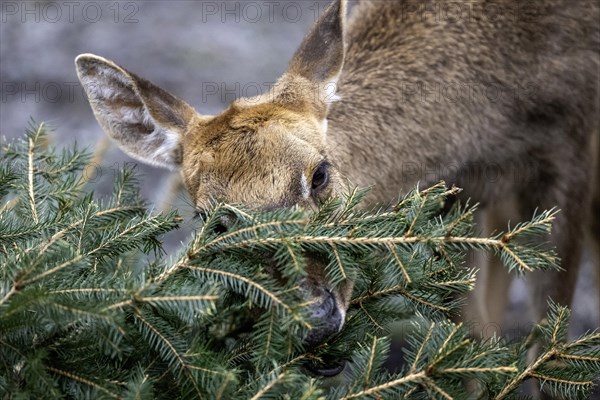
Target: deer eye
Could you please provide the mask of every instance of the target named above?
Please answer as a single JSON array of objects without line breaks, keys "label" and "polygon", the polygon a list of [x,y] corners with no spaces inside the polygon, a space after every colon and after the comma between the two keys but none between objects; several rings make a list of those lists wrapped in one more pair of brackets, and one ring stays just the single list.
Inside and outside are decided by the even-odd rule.
[{"label": "deer eye", "polygon": [[329,168],[330,164],[326,161],[322,161],[313,173],[311,185],[313,193],[315,193],[321,190],[326,187],[329,182]]}]

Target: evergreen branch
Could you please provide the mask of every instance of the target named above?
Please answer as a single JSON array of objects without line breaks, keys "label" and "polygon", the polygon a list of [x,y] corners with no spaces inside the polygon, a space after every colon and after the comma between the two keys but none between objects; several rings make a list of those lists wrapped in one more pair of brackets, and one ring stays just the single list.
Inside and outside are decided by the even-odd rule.
[{"label": "evergreen branch", "polygon": [[14,346],[0,338],[0,343],[8,348],[9,348],[16,353],[22,358],[25,358],[25,354],[19,348]]},{"label": "evergreen branch", "polygon": [[358,201],[360,201],[360,197],[359,188],[355,187],[350,192],[346,197],[344,200],[344,205],[346,206],[345,208],[349,209],[353,208],[352,205],[356,203]]},{"label": "evergreen branch", "polygon": [[33,137],[28,138],[29,143],[28,156],[28,192],[31,210],[33,219],[36,224],[39,223],[39,218],[37,213],[35,197],[34,190],[34,166],[33,159],[35,151],[35,146],[37,141],[43,129],[43,122],[37,129]]},{"label": "evergreen branch", "polygon": [[533,372],[541,365],[547,361],[551,358],[556,355],[556,350],[551,350],[544,353],[540,356],[531,364],[523,371],[519,374],[511,379],[508,383],[506,383],[503,389],[495,398],[495,400],[500,400],[504,398],[511,392],[517,388],[524,380],[531,376]]},{"label": "evergreen branch", "polygon": [[289,244],[285,246],[287,250],[293,263],[294,268],[296,271],[300,271],[301,270],[301,266],[295,254],[289,245]]},{"label": "evergreen branch", "polygon": [[[46,252],[50,246],[54,244],[63,237],[65,234],[83,224],[87,219],[81,219],[76,221],[75,221],[68,226],[55,233],[45,245],[41,249],[39,253],[41,254]],[[120,206],[122,207],[117,207],[106,210],[99,210],[89,217],[92,218],[97,218],[113,214],[124,213],[131,211],[136,212],[142,212],[143,208],[136,206]]]},{"label": "evergreen branch", "polygon": [[394,248],[391,244],[387,244],[390,251],[394,257],[398,265],[402,271],[406,279],[409,284],[413,282],[405,267]]},{"label": "evergreen branch", "polygon": [[[201,367],[196,366],[194,365],[188,364],[186,367],[187,369],[192,370],[196,370],[208,373],[208,374],[217,375],[221,375],[219,376],[226,375],[226,376],[229,374],[225,374],[222,372]],[[164,371],[167,372],[169,371]]]},{"label": "evergreen branch", "polygon": [[87,254],[92,255],[108,247],[113,243],[118,241],[120,239],[125,238],[131,233],[137,229],[144,226],[148,224],[149,220],[143,220],[143,219],[138,222],[134,224],[123,230],[109,240],[104,242],[103,244],[92,250]]},{"label": "evergreen branch", "polygon": [[[287,370],[291,366],[303,360],[307,359],[307,354],[301,354],[301,355],[294,357],[286,362],[282,364],[278,364],[272,369],[264,372],[257,378],[247,384],[246,386],[251,386],[255,384],[259,381],[265,376],[273,375],[277,373],[282,370]],[[237,391],[240,392],[245,388],[243,387]]]},{"label": "evergreen branch", "polygon": [[545,212],[541,214],[540,218],[538,218],[534,215],[532,222],[520,224],[520,226],[518,226],[513,230],[509,230],[503,237],[503,242],[508,242],[517,236],[528,231],[531,231],[537,228],[545,229],[545,227],[550,226],[553,222],[558,211],[559,210],[554,209]]},{"label": "evergreen branch", "polygon": [[80,254],[67,261],[66,261],[59,265],[30,278],[22,281],[19,283],[23,286],[29,285],[42,279],[50,275],[54,274],[71,266],[84,259],[84,257],[89,257],[107,248],[112,244],[116,242],[120,239],[125,238],[135,230],[148,224],[149,220],[142,220],[122,230],[117,234],[102,243],[97,247],[87,252],[87,254]]},{"label": "evergreen branch", "polygon": [[425,347],[432,335],[433,331],[435,327],[435,323],[431,323],[426,335],[420,346],[418,351],[417,352],[414,360],[410,368],[410,372],[413,374],[416,373],[417,369],[417,365]]},{"label": "evergreen branch", "polygon": [[365,377],[365,388],[369,386],[369,381],[373,366],[373,362],[375,355],[375,351],[377,344],[377,336],[373,336],[373,342],[370,353],[367,371]]},{"label": "evergreen branch", "polygon": [[142,303],[155,304],[163,302],[188,302],[207,301],[214,302],[220,299],[220,297],[216,295],[204,295],[200,296],[167,296],[157,297],[159,296],[151,297],[137,297],[128,300],[124,300],[106,307],[107,310],[110,310],[134,305],[135,304]]},{"label": "evergreen branch", "polygon": [[193,257],[211,248],[232,238],[248,233],[254,233],[256,237],[261,237],[258,233],[259,230],[269,228],[278,228],[283,229],[289,225],[304,225],[308,223],[308,220],[286,220],[284,221],[271,221],[236,230],[221,235],[208,242],[202,247],[191,253]]},{"label": "evergreen branch", "polygon": [[139,312],[134,313],[136,319],[143,323],[147,327],[165,344],[178,361],[180,366],[185,369],[187,365],[183,358],[172,343],[160,333],[160,331],[153,326],[141,316]]},{"label": "evergreen branch", "polygon": [[234,214],[243,216],[246,220],[253,220],[253,217],[245,211],[241,209],[240,208],[229,204],[224,204],[226,205],[223,205],[225,209],[227,209],[233,212]]},{"label": "evergreen branch", "polygon": [[232,278],[241,281],[250,286],[254,287],[267,296],[275,303],[283,308],[290,313],[292,312],[290,307],[282,301],[273,293],[268,290],[261,285],[251,280],[240,275],[225,271],[187,265],[186,268],[191,270],[203,272],[216,275],[219,275]]},{"label": "evergreen branch", "polygon": [[595,382],[591,381],[577,381],[561,379],[554,377],[552,377],[531,372],[529,375],[534,378],[546,381],[549,381],[571,385],[582,386],[593,386]]},{"label": "evergreen branch", "polygon": [[124,293],[128,292],[124,289],[112,288],[77,288],[73,289],[50,290],[49,293],[54,294],[60,294],[81,293]]},{"label": "evergreen branch", "polygon": [[434,368],[435,366],[443,357],[448,355],[457,349],[469,343],[469,340],[466,340],[460,343],[447,353],[444,353],[444,351],[454,335],[462,328],[462,322],[454,327],[451,333],[447,336],[445,340],[440,347],[436,356],[431,362],[429,368]]},{"label": "evergreen branch", "polygon": [[132,299],[121,301],[106,307],[105,310],[118,309],[123,307],[130,306],[140,303],[146,303],[151,304],[165,302],[193,302],[204,301],[215,302],[221,298],[216,295],[197,295],[195,296],[179,296],[147,297],[136,297]]},{"label": "evergreen branch", "polygon": [[454,287],[460,285],[465,285],[469,287],[473,287],[474,286],[476,282],[476,278],[475,277],[467,279],[461,280],[442,281],[440,282],[431,282],[430,284],[431,286],[440,287],[450,287],[448,288]]},{"label": "evergreen branch", "polygon": [[431,387],[445,398],[449,400],[454,400],[454,398],[447,393],[438,386],[437,386],[433,380],[427,377],[423,380],[426,387],[428,386]]},{"label": "evergreen branch", "polygon": [[64,377],[86,385],[94,388],[108,395],[113,398],[118,399],[121,397],[118,394],[114,393],[94,382],[88,379],[73,373],[59,369],[49,366],[44,367],[48,370]]},{"label": "evergreen branch", "polygon": [[399,292],[401,294],[407,298],[431,308],[434,309],[447,313],[451,310],[449,307],[442,306],[438,304],[432,303],[420,298],[415,296],[411,293],[407,291],[404,289],[400,289]]},{"label": "evergreen branch", "polygon": [[0,298],[0,306],[6,302],[9,298],[17,292],[16,286],[13,284],[11,287],[11,288],[1,300]]},{"label": "evergreen branch", "polygon": [[79,240],[77,246],[76,252],[77,254],[81,254],[82,252],[82,248],[81,246],[83,241],[85,230],[85,224],[88,219],[86,218],[84,218],[82,224],[82,228],[80,231]]},{"label": "evergreen branch", "polygon": [[[1,387],[18,397],[76,396],[81,390],[118,398],[207,397],[222,399],[286,397],[304,399],[373,397],[449,398],[465,396],[464,380],[475,379],[492,397],[509,398],[525,379],[536,379],[552,391],[571,397],[587,394],[600,367],[600,333],[567,342],[568,310],[552,305],[547,323],[508,350],[498,342],[481,342],[470,338],[465,328],[447,322],[447,317],[474,283],[474,270],[463,268],[465,250],[494,250],[509,269],[525,271],[551,268],[558,260],[529,239],[549,232],[556,211],[543,212],[503,233],[489,238],[473,237],[473,206],[443,208],[445,199],[459,190],[439,184],[422,191],[414,190],[391,207],[363,211],[357,207],[366,192],[354,188],[343,197],[329,199],[316,210],[285,209],[260,212],[229,204],[213,205],[206,220],[178,258],[168,261],[160,254],[147,266],[146,257],[132,251],[160,248],[159,235],[175,227],[176,216],[149,216],[138,196],[133,170],[121,173],[109,201],[96,201],[93,194],[82,195],[80,170],[88,165],[86,156],[74,150],[59,154],[42,146],[45,135],[41,126],[29,131],[27,138],[1,155],[8,167],[0,167],[0,196],[11,200],[0,210],[0,360]],[[318,291],[305,283],[321,273],[329,290],[347,279],[355,287],[346,324],[340,332],[331,333],[320,343],[306,346],[307,333],[318,338],[321,325]],[[405,354],[409,368],[398,374],[387,374],[383,366],[389,350],[389,339],[373,335],[401,318],[416,321]],[[308,380],[301,375],[309,365],[330,368],[329,361],[354,360],[345,378],[330,386],[322,380]],[[236,223],[223,235],[214,231],[219,221],[234,214]],[[527,364],[525,352],[538,340],[542,341],[541,355]],[[303,318],[316,318],[314,328]]]},{"label": "evergreen branch", "polygon": [[110,305],[105,307],[105,310],[109,310],[118,309],[129,306],[131,306],[134,304],[134,300],[132,299],[127,299],[129,300],[124,300]]},{"label": "evergreen branch", "polygon": [[456,226],[460,225],[462,223],[466,223],[473,215],[474,208],[470,208],[472,209],[468,209],[468,211],[461,214],[446,227],[446,231],[450,234],[452,233]]},{"label": "evergreen branch", "polygon": [[388,389],[408,384],[408,383],[419,382],[427,378],[426,372],[420,372],[418,373],[411,373],[401,378],[367,389],[357,393],[352,394],[348,396],[343,397],[339,400],[347,400],[360,397],[365,396],[376,394]]},{"label": "evergreen branch", "polygon": [[221,270],[218,270],[209,268],[186,265],[185,267],[190,270],[231,278],[242,282],[249,286],[253,287],[265,295],[276,304],[288,312],[295,319],[303,324],[306,328],[311,329],[312,327],[309,323],[301,319],[294,313],[293,313],[291,308],[280,299],[276,294],[271,292],[261,285],[253,281],[238,274],[233,273]]},{"label": "evergreen branch", "polygon": [[285,373],[282,373],[279,375],[273,380],[253,396],[250,400],[258,400],[275,385],[281,380],[285,377]]},{"label": "evergreen branch", "polygon": [[94,313],[89,311],[83,310],[77,308],[55,303],[53,306],[58,309],[61,309],[75,315],[86,317],[91,317],[91,318],[107,320],[109,319],[109,317],[105,315]]},{"label": "evergreen branch", "polygon": [[20,282],[20,286],[24,287],[29,285],[42,279],[57,272],[67,268],[80,261],[85,257],[81,254],[76,256],[71,259],[60,264],[33,277],[24,280]]},{"label": "evergreen branch", "polygon": [[[586,386],[591,389],[594,383],[590,380],[586,380],[584,376],[593,376],[600,366],[600,360],[597,356],[597,349],[600,344],[600,333],[584,336],[570,343],[566,343],[566,332],[569,315],[568,309],[560,306],[550,300],[548,306],[549,310],[547,320],[537,326],[536,331],[541,334],[544,348],[535,361],[527,366],[524,370],[505,383],[503,390],[495,398],[499,400],[505,397],[518,387],[523,380],[530,378],[535,378],[547,382],[552,382],[563,386],[563,390],[575,390],[567,385],[577,386]],[[572,366],[572,371],[566,364],[557,369],[555,360],[568,359],[596,363],[593,367],[589,364],[582,363]],[[568,354],[564,351],[574,349],[587,350],[587,354]],[[527,347],[533,335],[533,331],[525,342],[527,346],[522,346],[522,351],[526,353]],[[549,376],[544,370],[549,372],[555,376]]]},{"label": "evergreen branch", "polygon": [[[471,245],[479,245],[493,248],[497,248],[504,251],[520,265],[525,271],[533,271],[533,268],[526,263],[511,250],[508,247],[502,240],[498,239],[444,236],[438,237],[405,236],[397,237],[352,237],[330,236],[296,236],[292,240],[302,243],[318,243],[332,245],[346,244],[357,245],[394,245],[424,243],[447,243]],[[259,238],[242,240],[237,242],[229,243],[223,247],[232,249],[237,248],[245,248],[264,245],[285,243],[287,239],[275,237],[268,237],[266,238]]]},{"label": "evergreen branch", "polygon": [[175,358],[181,369],[188,378],[188,379],[192,384],[198,396],[201,397],[201,393],[200,389],[197,384],[196,380],[192,377],[189,371],[189,367],[183,358],[183,356],[179,353],[175,347],[161,332],[145,319],[141,315],[137,310],[134,313],[135,318],[144,324],[148,328],[152,331],[154,335],[158,338],[164,343]]},{"label": "evergreen branch", "polygon": [[515,377],[505,385],[504,389],[496,396],[495,400],[500,400],[504,398],[508,394],[512,391],[517,388],[520,383],[530,376],[532,376],[534,370],[553,356],[555,354],[552,352],[549,352],[538,358],[534,363],[530,365],[521,373]]},{"label": "evergreen branch", "polygon": [[387,295],[394,294],[400,294],[404,288],[399,285],[374,292],[373,292],[363,296],[353,298],[349,304],[354,305],[360,304],[365,301],[382,297]]},{"label": "evergreen branch", "polygon": [[421,194],[428,195],[435,192],[442,187],[443,191],[435,196],[440,199],[445,199],[449,197],[459,195],[462,191],[462,189],[455,186],[452,186],[449,190],[446,186],[445,181],[442,181],[432,186],[421,190]]},{"label": "evergreen branch", "polygon": [[183,302],[198,301],[215,301],[219,299],[219,296],[215,295],[205,295],[203,296],[178,296],[146,297],[142,297],[136,300],[141,302],[154,303],[167,302],[174,301],[179,302],[179,301]]},{"label": "evergreen branch", "polygon": [[117,185],[115,189],[116,189],[116,194],[114,195],[115,199],[115,204],[120,205],[122,204],[122,200],[123,190],[126,188],[122,185]]},{"label": "evergreen branch", "polygon": [[4,204],[0,209],[0,215],[6,211],[9,210],[13,209],[18,203],[20,200],[19,196],[14,198]]},{"label": "evergreen branch", "polygon": [[531,272],[534,270],[530,267],[507,246],[502,242],[500,242],[500,246],[502,249],[504,251],[512,258],[525,270],[529,272]]},{"label": "evergreen branch", "polygon": [[78,168],[79,162],[86,158],[86,157],[83,153],[75,152],[72,157],[68,162],[60,166],[52,171],[53,174],[58,175],[68,173],[73,170]]},{"label": "evergreen branch", "polygon": [[235,381],[235,375],[231,373],[225,374],[225,378],[219,388],[215,396],[215,400],[221,400],[225,391],[228,386],[229,382]]},{"label": "evergreen branch", "polygon": [[[290,221],[277,221],[269,222],[229,232],[219,236],[208,242],[199,248],[192,243],[190,250],[180,259],[158,276],[154,281],[155,283],[159,283],[167,279],[181,269],[186,267],[191,260],[197,257],[201,254],[222,242],[239,235],[251,232],[255,233],[260,229],[272,227],[281,227],[298,222],[298,224],[306,223],[306,221],[288,220]],[[196,235],[195,242],[197,242],[204,237],[206,224],[204,224],[201,231]]]},{"label": "evergreen branch", "polygon": [[[398,211],[391,211],[389,212],[382,212],[371,215],[372,214],[363,215],[359,218],[362,222],[367,223],[371,222],[375,223],[379,221],[388,219],[393,218],[398,216]],[[323,227],[328,228],[346,225],[352,225],[354,220],[353,220],[352,216],[347,219],[320,225]]]},{"label": "evergreen branch", "polygon": [[[554,347],[558,344],[559,338],[558,339],[560,329],[561,327],[559,323],[555,324],[552,330],[551,343]],[[558,308],[558,315],[556,319],[560,321],[562,319],[566,316],[566,309],[562,308]]]},{"label": "evergreen branch", "polygon": [[[387,245],[388,243],[395,244],[410,244],[424,242],[428,240],[435,240],[436,238],[424,238],[412,237],[408,238],[404,237],[392,237],[370,238],[363,237],[359,238],[332,236],[296,236],[292,240],[302,243],[318,243],[330,245],[333,244],[345,244],[366,245],[373,244],[378,245],[383,244]],[[232,243],[227,245],[228,248],[245,248],[257,245],[276,244],[284,243],[286,239],[274,237],[250,239]],[[439,240],[443,240],[446,238],[437,238]]]},{"label": "evergreen branch", "polygon": [[423,196],[423,200],[420,202],[419,207],[411,223],[411,224],[405,234],[406,237],[411,237],[412,232],[419,217],[423,211],[423,209],[427,201],[426,201],[429,195],[429,191],[424,191],[426,192],[422,192]]},{"label": "evergreen branch", "polygon": [[273,331],[274,317],[274,312],[271,312],[270,315],[269,329],[267,337],[267,340],[265,348],[265,357],[267,357],[269,352],[272,338]]},{"label": "evergreen branch", "polygon": [[187,267],[187,265],[190,260],[188,253],[186,255],[169,267],[159,275],[153,278],[152,282],[157,284],[165,281],[175,274],[183,268]]},{"label": "evergreen branch", "polygon": [[378,329],[383,330],[385,329],[378,323],[377,322],[364,307],[362,303],[359,303],[360,307],[365,314],[368,318]]},{"label": "evergreen branch", "polygon": [[436,372],[441,374],[445,373],[449,374],[480,373],[491,373],[489,372],[500,374],[512,374],[518,372],[518,368],[514,367],[501,366],[499,367],[468,367],[446,368],[436,370]]},{"label": "evergreen branch", "polygon": [[582,346],[588,345],[588,344],[593,342],[600,343],[600,332],[594,332],[594,333],[587,335],[577,339],[572,342],[563,344],[564,350],[568,350]]},{"label": "evergreen branch", "polygon": [[337,263],[337,264],[342,275],[343,279],[348,279],[345,269],[341,260],[338,252],[335,246],[336,245],[332,243],[331,246],[333,252],[335,256]]},{"label": "evergreen branch", "polygon": [[565,354],[561,353],[559,356],[560,358],[577,360],[582,361],[589,361],[597,363],[600,363],[600,357],[586,356],[575,355],[569,354]]}]

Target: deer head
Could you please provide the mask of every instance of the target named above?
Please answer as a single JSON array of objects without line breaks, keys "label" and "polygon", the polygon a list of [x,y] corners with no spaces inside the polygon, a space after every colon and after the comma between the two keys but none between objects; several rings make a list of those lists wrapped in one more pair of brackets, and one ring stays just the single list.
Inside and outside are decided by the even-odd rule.
[{"label": "deer head", "polygon": [[[96,55],[82,54],[76,58],[77,72],[98,122],[126,153],[143,162],[179,171],[198,211],[204,209],[214,200],[241,204],[258,209],[298,206],[314,207],[340,190],[340,177],[334,160],[330,159],[327,143],[327,117],[331,101],[335,100],[335,87],[344,62],[344,27],[346,8],[345,1],[335,0],[308,34],[294,56],[287,72],[279,79],[272,92],[253,98],[239,98],[218,116],[201,115],[183,101],[112,62]],[[312,314],[323,321],[319,329],[309,333],[308,343],[317,343],[341,328],[349,302],[351,283],[335,288],[327,282],[323,264],[309,259],[304,292],[313,302]]]}]

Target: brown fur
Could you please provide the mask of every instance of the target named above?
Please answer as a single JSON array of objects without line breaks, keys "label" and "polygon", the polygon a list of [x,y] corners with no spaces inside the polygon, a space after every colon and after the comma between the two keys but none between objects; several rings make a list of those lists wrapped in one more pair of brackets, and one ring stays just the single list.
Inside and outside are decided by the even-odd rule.
[{"label": "brown fur", "polygon": [[[548,295],[565,305],[571,302],[579,263],[581,246],[589,221],[600,219],[598,208],[590,215],[592,196],[592,137],[598,133],[598,79],[599,57],[598,5],[594,2],[541,0],[524,9],[516,0],[493,1],[505,10],[502,18],[492,18],[484,13],[473,13],[457,22],[413,11],[415,6],[438,7],[444,2],[380,1],[361,1],[355,8],[345,30],[345,0],[335,0],[305,39],[272,94],[236,101],[216,118],[192,113],[185,103],[109,61],[87,54],[77,58],[78,72],[100,124],[127,152],[140,159],[180,170],[197,208],[204,208],[212,200],[241,203],[258,208],[285,207],[297,204],[310,208],[339,190],[344,178],[360,186],[375,185],[369,196],[370,201],[388,202],[420,181],[425,185],[443,179],[464,188],[465,195],[497,210],[492,220],[508,222],[501,206],[506,199],[514,199],[519,217],[528,219],[535,209],[561,208],[551,240],[557,247],[564,271],[535,276],[531,290],[536,319],[543,313]],[[313,280],[307,292],[323,297],[330,288],[318,266],[313,266]],[[311,188],[311,178],[326,159],[330,163],[328,184],[321,188]],[[351,291],[350,285],[333,293],[339,310],[344,311]],[[332,85],[336,85],[342,102],[333,102]],[[472,7],[483,7],[489,2],[483,0],[465,3]],[[463,95],[454,97],[453,87]],[[424,91],[414,95],[420,84]]]},{"label": "brown fur", "polygon": [[[484,18],[474,18],[459,24],[422,18],[414,13],[403,12],[403,1],[363,1],[354,12],[348,31],[348,51],[339,89],[344,101],[331,110],[329,137],[341,171],[352,171],[348,175],[361,185],[376,184],[372,199],[382,201],[394,197],[399,187],[406,188],[418,180],[428,184],[443,178],[465,189],[464,193],[487,206],[516,195],[521,218],[529,218],[536,209],[560,208],[551,239],[556,246],[565,272],[544,273],[530,279],[535,320],[542,317],[548,296],[563,304],[570,304],[575,285],[581,250],[589,220],[600,220],[600,214],[589,215],[592,186],[591,137],[598,132],[598,76],[600,43],[597,2],[535,1],[535,15],[521,14],[492,23]],[[521,96],[508,96],[495,102],[476,93],[465,101],[426,101],[408,98],[402,88],[419,83],[474,82],[508,88],[525,87]],[[512,1],[495,2],[509,9],[517,3]],[[494,181],[486,180],[487,171],[494,171]],[[402,173],[415,166],[417,173]]]}]

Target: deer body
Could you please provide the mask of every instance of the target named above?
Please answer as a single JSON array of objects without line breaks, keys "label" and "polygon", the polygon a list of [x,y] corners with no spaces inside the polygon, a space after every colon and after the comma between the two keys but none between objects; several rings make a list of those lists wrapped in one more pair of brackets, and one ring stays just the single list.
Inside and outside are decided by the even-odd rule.
[{"label": "deer body", "polygon": [[[306,37],[273,92],[254,98],[237,100],[219,116],[202,116],[181,100],[111,62],[93,55],[81,55],[76,61],[78,73],[99,123],[127,152],[140,160],[180,170],[194,203],[200,210],[214,199],[262,208],[316,205],[341,189],[345,178],[360,186],[374,185],[369,200],[388,203],[417,182],[433,183],[443,179],[464,189],[465,195],[488,206],[503,229],[507,222],[503,204],[510,199],[516,204],[516,213],[530,218],[535,208],[561,208],[552,237],[566,270],[558,275],[545,274],[532,289],[538,316],[544,309],[547,295],[568,305],[573,292],[582,240],[590,218],[593,166],[592,139],[597,134],[599,46],[600,40],[597,24],[598,6],[594,3],[548,0],[536,2],[535,15],[515,15],[494,20],[474,15],[464,21],[436,20],[406,8],[416,3],[405,1],[361,1],[354,9],[346,28],[346,0],[335,0]],[[330,288],[320,263],[309,262],[306,292],[320,309],[336,305],[327,316],[332,322],[313,337],[320,340],[341,327],[352,286]],[[494,2],[509,8],[517,7],[517,1]],[[488,314],[488,319],[502,316]]]},{"label": "deer body", "polygon": [[[461,21],[432,21],[430,16],[406,12],[407,1],[362,2],[354,11],[348,27],[346,60],[338,87],[342,101],[333,105],[329,115],[328,143],[341,164],[339,169],[362,185],[374,185],[373,196],[379,201],[388,201],[417,181],[427,181],[451,178],[451,182],[470,186],[468,195],[484,202],[502,199],[501,194],[522,184],[534,184],[537,172],[531,168],[544,168],[540,158],[568,159],[572,162],[589,156],[587,150],[596,116],[598,92],[598,31],[591,3],[585,3],[577,13],[579,5],[566,1],[537,2],[539,15],[521,20],[507,17],[497,24],[483,18]],[[493,167],[511,169],[511,174],[478,173],[466,174],[460,169]],[[573,21],[555,14],[568,11],[578,17]],[[516,7],[515,2],[506,1],[504,5]],[[524,172],[524,176],[514,176],[520,169]]]},{"label": "deer body", "polygon": [[[557,248],[565,272],[546,272],[530,279],[534,320],[543,317],[548,296],[564,304],[570,304],[575,286],[582,243],[587,231],[589,219],[600,221],[600,214],[589,215],[591,195],[594,171],[593,152],[598,150],[592,138],[599,133],[599,53],[598,8],[596,3],[557,1],[536,1],[534,13],[527,14],[527,10],[493,21],[475,16],[462,21],[436,20],[431,15],[414,12],[414,2],[401,1],[361,2],[354,11],[348,27],[346,61],[337,89],[343,101],[333,105],[329,115],[328,141],[339,166],[352,181],[362,186],[373,185],[371,199],[378,202],[388,201],[418,182],[428,185],[443,179],[464,189],[464,194],[488,207],[488,232],[505,230],[508,223],[531,217],[536,209],[561,208],[550,239]],[[507,275],[500,265],[492,265],[495,270],[483,272],[489,278],[483,293],[507,292]],[[484,323],[502,324],[502,306],[474,317]],[[479,307],[484,309],[506,301],[497,296]],[[497,2],[506,10],[519,8],[515,1]],[[507,202],[517,209],[506,209]]]}]

